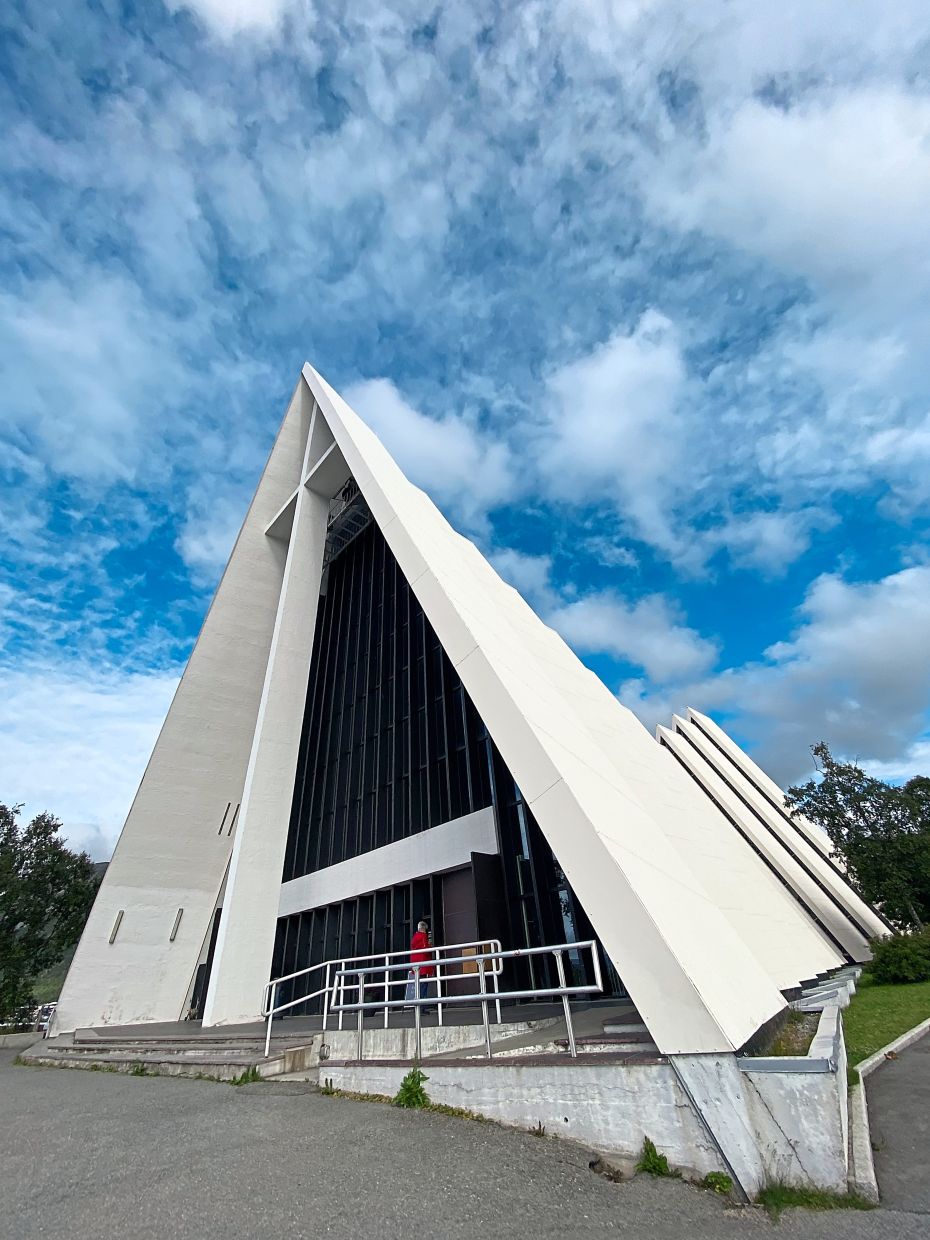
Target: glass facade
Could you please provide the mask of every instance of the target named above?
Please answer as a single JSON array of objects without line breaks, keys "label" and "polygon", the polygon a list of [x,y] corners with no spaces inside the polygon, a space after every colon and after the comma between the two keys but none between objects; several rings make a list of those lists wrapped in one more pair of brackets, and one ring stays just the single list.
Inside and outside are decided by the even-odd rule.
[{"label": "glass facade", "polygon": [[372,522],[329,566],[319,611],[283,879],[287,881],[493,804],[487,737],[459,679],[376,525]]},{"label": "glass facade", "polygon": [[[283,876],[285,882],[483,808],[494,807],[500,856],[473,859],[479,935],[499,937],[506,947],[527,947],[594,937],[592,928],[495,745],[374,521],[328,564],[319,608]],[[429,919],[437,942],[442,942],[442,881],[434,876],[279,920],[272,976],[280,976],[326,959],[407,949],[417,919]],[[554,984],[542,959],[529,958],[513,970],[513,983]],[[608,967],[610,989],[621,992],[619,980]],[[576,957],[568,965],[577,976],[582,966]]]}]

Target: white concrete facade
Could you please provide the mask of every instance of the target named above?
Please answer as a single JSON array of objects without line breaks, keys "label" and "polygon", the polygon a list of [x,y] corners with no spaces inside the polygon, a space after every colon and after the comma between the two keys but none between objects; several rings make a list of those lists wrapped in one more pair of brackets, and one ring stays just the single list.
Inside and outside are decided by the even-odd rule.
[{"label": "white concrete facade", "polygon": [[446,872],[468,865],[473,853],[497,853],[498,847],[493,808],[483,809],[282,884],[277,915],[282,917],[397,885],[413,879]]},{"label": "white concrete facade", "polygon": [[[302,381],[297,387],[251,505],[162,728],[81,939],[60,998],[56,1027],[61,1032],[80,1026],[174,1020],[184,1016],[193,979],[241,821],[241,804],[277,614],[287,552],[286,544],[265,536],[265,527],[298,484],[312,412],[312,395]],[[179,908],[184,909],[174,942],[170,936]],[[113,943],[109,940],[121,910],[123,914]]]},{"label": "white concrete facade", "polygon": [[686,718],[674,717],[672,728],[657,728],[657,738],[677,759],[718,808],[725,812],[736,828],[763,854],[772,871],[777,873],[836,948],[854,962],[869,959],[869,939],[886,934],[889,929],[875,911],[853,890],[833,856],[829,839],[802,816],[793,817],[787,810],[783,793],[712,719],[691,708]]},{"label": "white concrete facade", "polygon": [[[180,1018],[228,866],[223,910],[205,1010],[205,1024],[255,1020],[270,971],[276,921],[281,909],[316,907],[411,866],[450,868],[449,858],[489,849],[489,822],[446,824],[450,830],[385,859],[369,854],[285,885],[281,879],[322,573],[329,501],[351,475],[659,1048],[665,1055],[731,1055],[785,1007],[784,991],[867,952],[866,936],[849,921],[857,900],[825,851],[802,839],[805,856],[782,862],[792,875],[816,871],[811,890],[831,892],[818,911],[839,918],[832,938],[789,889],[786,878],[711,797],[672,747],[660,745],[604,685],[403,474],[374,434],[310,366],[306,367],[142,783],[63,991],[59,1027]],[[753,787],[760,814],[773,814],[770,788]],[[222,823],[228,805],[238,809],[231,834]],[[167,941],[179,907],[184,909],[178,937]],[[416,859],[416,849],[436,846],[430,858]],[[119,910],[124,914],[114,941],[108,941]],[[767,832],[792,830],[782,819]]]}]

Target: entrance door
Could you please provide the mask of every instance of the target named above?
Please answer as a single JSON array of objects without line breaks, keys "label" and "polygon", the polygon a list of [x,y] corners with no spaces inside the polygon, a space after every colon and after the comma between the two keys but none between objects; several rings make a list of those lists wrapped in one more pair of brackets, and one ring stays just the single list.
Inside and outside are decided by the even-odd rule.
[{"label": "entrance door", "polygon": [[[477,937],[477,915],[473,869],[469,866],[443,875],[442,882],[443,940],[446,945],[475,941]],[[468,993],[477,988],[475,978],[462,982],[451,980],[446,985],[447,993]],[[451,966],[449,972],[475,973],[475,966]]]}]

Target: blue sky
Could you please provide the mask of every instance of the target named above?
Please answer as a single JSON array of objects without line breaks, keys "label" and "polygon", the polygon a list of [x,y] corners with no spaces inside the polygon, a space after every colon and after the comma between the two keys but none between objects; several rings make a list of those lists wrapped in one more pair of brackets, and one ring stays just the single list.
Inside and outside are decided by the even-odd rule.
[{"label": "blue sky", "polygon": [[302,363],[308,358],[372,424],[406,469],[650,727],[688,704],[712,712],[783,782],[809,771],[808,745],[822,738],[894,779],[930,768],[930,14],[925,3],[614,0],[533,0],[426,7],[403,0],[171,0],[146,4],[8,5],[0,22],[0,678],[0,798],[58,812],[73,841],[108,856]]}]

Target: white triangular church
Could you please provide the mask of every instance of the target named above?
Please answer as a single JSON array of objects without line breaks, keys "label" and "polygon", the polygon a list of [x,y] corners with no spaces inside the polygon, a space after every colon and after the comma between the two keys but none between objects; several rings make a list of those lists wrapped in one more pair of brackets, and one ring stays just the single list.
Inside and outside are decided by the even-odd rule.
[{"label": "white triangular church", "polygon": [[869,955],[868,942],[887,927],[853,890],[818,830],[786,813],[781,791],[713,722],[693,710],[653,737],[401,471],[379,440],[309,364],[305,368],[140,785],[62,992],[56,1029],[179,1020],[193,1013],[209,1026],[258,1020],[266,982],[323,960],[406,948],[419,918],[427,917],[439,943],[498,937],[506,950],[596,937],[607,962],[607,987],[630,997],[662,1054],[728,1054],[744,1047],[804,983]]}]

